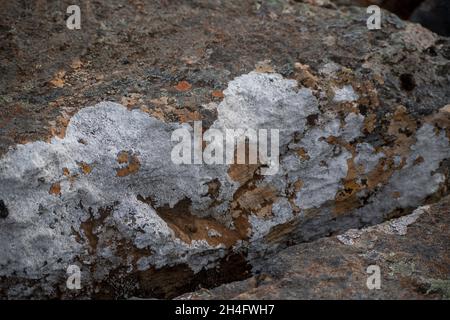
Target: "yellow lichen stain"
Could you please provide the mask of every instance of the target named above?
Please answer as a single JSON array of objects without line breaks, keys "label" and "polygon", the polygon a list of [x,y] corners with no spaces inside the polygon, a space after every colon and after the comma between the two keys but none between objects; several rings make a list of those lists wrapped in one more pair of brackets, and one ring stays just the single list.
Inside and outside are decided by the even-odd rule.
[{"label": "yellow lichen stain", "polygon": [[347,168],[348,166],[347,176],[343,180],[343,187],[336,193],[335,197],[335,201],[334,214],[342,214],[347,212],[357,207],[358,205],[358,198],[357,193],[365,187],[364,185],[359,183],[358,179],[362,172],[362,168],[357,166],[354,160],[356,156],[356,150],[354,146],[347,142],[339,138],[331,136],[326,139],[327,143],[334,145],[339,145],[344,148],[352,154],[351,158],[347,159]]},{"label": "yellow lichen stain", "polygon": [[80,69],[83,65],[83,64],[79,58],[74,58],[76,59],[72,60],[70,67],[75,70]]},{"label": "yellow lichen stain", "polygon": [[[375,110],[379,107],[380,103],[378,96],[378,92],[377,92],[375,84],[371,81],[368,80],[361,82],[355,79],[352,83],[353,86],[359,95],[360,97],[358,101],[359,105],[365,105],[370,110]],[[375,82],[384,81],[374,75]]]},{"label": "yellow lichen stain", "polygon": [[86,163],[84,162],[79,162],[78,165],[81,169],[82,173],[86,175],[92,172],[92,167]]},{"label": "yellow lichen stain", "polygon": [[301,210],[297,205],[295,202],[297,194],[301,189],[304,185],[304,182],[300,179],[296,181],[292,184],[292,186],[291,191],[288,197],[288,200],[291,205],[292,208],[294,213],[296,214],[300,212]]},{"label": "yellow lichen stain", "polygon": [[212,97],[221,99],[224,98],[224,93],[220,90],[214,90],[214,92],[213,90],[211,94],[212,96]]},{"label": "yellow lichen stain", "polygon": [[307,152],[304,148],[301,148],[296,151],[296,153],[304,160],[310,160],[310,157]]},{"label": "yellow lichen stain", "polygon": [[152,107],[141,105],[140,110],[164,122],[173,122],[173,118],[177,118],[179,122],[183,123],[202,120],[202,114],[197,110],[193,110],[189,108],[181,108],[177,107],[175,99],[163,96],[158,99],[154,99],[150,100]]}]

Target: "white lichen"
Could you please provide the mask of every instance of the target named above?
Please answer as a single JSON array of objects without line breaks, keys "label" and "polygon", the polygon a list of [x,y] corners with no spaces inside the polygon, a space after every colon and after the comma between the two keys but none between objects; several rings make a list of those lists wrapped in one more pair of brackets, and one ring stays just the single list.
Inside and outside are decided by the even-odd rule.
[{"label": "white lichen", "polygon": [[359,98],[358,94],[356,93],[351,85],[346,85],[341,88],[335,88],[334,91],[334,96],[333,101],[336,102],[352,102],[358,100]]}]

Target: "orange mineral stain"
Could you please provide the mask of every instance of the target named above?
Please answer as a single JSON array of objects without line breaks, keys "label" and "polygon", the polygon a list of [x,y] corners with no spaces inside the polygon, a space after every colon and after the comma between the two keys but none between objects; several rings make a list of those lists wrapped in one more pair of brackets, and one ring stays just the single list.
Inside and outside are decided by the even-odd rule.
[{"label": "orange mineral stain", "polygon": [[175,86],[176,90],[184,92],[187,91],[191,89],[192,85],[186,81],[182,81],[180,82]]}]

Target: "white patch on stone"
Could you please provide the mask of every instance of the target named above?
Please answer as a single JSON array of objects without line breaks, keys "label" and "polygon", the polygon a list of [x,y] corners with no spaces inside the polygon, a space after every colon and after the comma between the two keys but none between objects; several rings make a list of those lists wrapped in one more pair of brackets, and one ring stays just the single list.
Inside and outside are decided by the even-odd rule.
[{"label": "white patch on stone", "polygon": [[209,230],[208,228],[208,237],[212,238],[216,237],[220,237],[223,235],[220,232],[214,229],[210,228]]},{"label": "white patch on stone", "polygon": [[276,129],[280,130],[280,145],[286,144],[291,138],[292,133],[297,131],[302,133],[305,129],[306,119],[308,116],[319,112],[317,99],[312,95],[312,91],[307,88],[298,89],[296,80],[285,79],[279,74],[271,73],[271,74],[251,72],[238,77],[229,83],[228,87],[224,92],[224,99],[217,108],[218,118],[212,127],[215,128],[238,129]]},{"label": "white patch on stone", "polygon": [[[115,103],[103,102],[94,107],[84,108],[70,120],[64,139],[53,138],[51,143],[36,142],[18,146],[0,160],[0,195],[11,213],[0,225],[0,241],[6,244],[6,248],[0,252],[1,275],[6,276],[15,272],[18,276],[33,276],[62,269],[85,249],[75,239],[74,231],[83,236],[84,232],[79,225],[90,218],[98,218],[98,208],[113,207],[112,212],[103,223],[119,230],[121,236],[129,240],[138,248],[148,248],[154,251],[150,259],[153,265],[159,266],[182,261],[189,262],[189,254],[213,248],[205,242],[188,245],[175,239],[173,233],[152,207],[137,200],[137,195],[151,198],[158,206],[167,205],[172,206],[184,198],[191,199],[193,212],[206,212],[213,200],[207,196],[207,182],[219,177],[221,188],[219,197],[226,201],[238,186],[228,180],[226,166],[177,166],[170,161],[171,144],[170,133],[181,125],[163,123],[138,110],[129,111],[124,107]],[[121,167],[117,160],[119,151],[129,151],[139,158],[140,167],[137,173],[118,178],[116,170]],[[49,194],[50,186],[54,183],[61,184],[61,195]],[[78,165],[84,161],[93,169],[89,174],[84,174]],[[70,173],[79,175],[72,181],[63,174],[63,168],[69,169]],[[180,260],[183,252],[186,258]]]},{"label": "white patch on stone", "polygon": [[358,100],[359,98],[358,94],[356,93],[351,85],[346,85],[341,88],[335,88],[334,91],[334,96],[333,101],[336,102],[352,102]]}]

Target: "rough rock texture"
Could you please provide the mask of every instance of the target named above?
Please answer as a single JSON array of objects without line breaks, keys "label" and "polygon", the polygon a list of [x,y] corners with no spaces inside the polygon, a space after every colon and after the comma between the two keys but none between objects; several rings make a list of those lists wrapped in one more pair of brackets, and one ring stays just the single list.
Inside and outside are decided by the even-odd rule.
[{"label": "rough rock texture", "polygon": [[[201,286],[209,287],[245,278],[264,269],[266,256],[292,245],[375,224],[409,213],[415,208],[449,194],[450,131],[449,40],[386,13],[382,31],[367,31],[365,10],[356,8],[332,9],[291,2],[212,1],[180,2],[124,5],[121,1],[112,1],[107,5],[95,4],[95,16],[86,8],[86,33],[55,30],[60,37],[50,38],[47,45],[63,42],[74,50],[49,51],[49,56],[31,56],[22,50],[30,17],[25,10],[22,23],[1,35],[7,49],[2,52],[2,113],[0,131],[0,297],[16,298],[73,297],[173,297]],[[176,165],[171,162],[171,132],[180,127],[191,129],[192,120],[203,120],[204,126],[219,129],[231,128],[280,129],[280,164],[276,175],[261,175],[261,165]],[[66,268],[73,263],[82,269],[82,290],[66,290]],[[12,4],[0,4],[11,10],[5,22],[21,9]],[[52,18],[44,14],[43,28],[53,28]],[[23,72],[36,67],[36,75]],[[77,50],[88,42],[89,50]],[[59,6],[51,1],[46,6]]]},{"label": "rough rock texture", "polygon": [[[345,234],[319,240],[309,243],[292,246],[268,258],[259,274],[244,281],[230,283],[211,290],[204,289],[178,297],[178,299],[443,299],[450,299],[450,258],[449,249],[450,197],[446,198],[436,204],[418,208],[412,214],[369,228],[358,230],[349,230]],[[365,273],[369,265],[378,265],[381,271],[381,288],[369,290],[365,283],[371,274]]]}]

